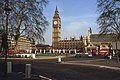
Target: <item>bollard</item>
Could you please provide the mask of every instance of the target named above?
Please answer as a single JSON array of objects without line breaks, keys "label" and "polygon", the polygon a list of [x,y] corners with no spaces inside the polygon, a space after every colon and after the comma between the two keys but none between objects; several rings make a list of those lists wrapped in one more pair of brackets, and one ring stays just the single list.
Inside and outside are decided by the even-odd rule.
[{"label": "bollard", "polygon": [[58,56],[58,62],[60,63],[62,61],[60,56]]},{"label": "bollard", "polygon": [[109,57],[110,61],[112,58],[111,54]]},{"label": "bollard", "polygon": [[25,78],[31,78],[31,64],[26,64],[25,74]]},{"label": "bollard", "polygon": [[12,73],[12,62],[7,62],[7,73]]}]

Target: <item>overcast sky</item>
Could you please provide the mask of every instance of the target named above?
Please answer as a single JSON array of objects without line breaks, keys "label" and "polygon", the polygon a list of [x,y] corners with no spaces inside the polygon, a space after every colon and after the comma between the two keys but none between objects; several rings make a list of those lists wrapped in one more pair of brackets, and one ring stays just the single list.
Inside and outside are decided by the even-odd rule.
[{"label": "overcast sky", "polygon": [[61,39],[73,37],[79,38],[82,35],[86,35],[87,33],[88,28],[91,27],[93,31],[93,33],[98,33],[98,27],[96,21],[98,17],[97,9],[96,0],[48,0],[50,1],[48,5],[46,7],[44,12],[46,17],[47,17],[47,19],[50,23],[50,25],[48,26],[44,36],[45,38],[45,44],[50,44],[51,46],[52,42],[52,17],[53,17],[56,6],[58,7],[58,10],[60,14],[61,20]]}]

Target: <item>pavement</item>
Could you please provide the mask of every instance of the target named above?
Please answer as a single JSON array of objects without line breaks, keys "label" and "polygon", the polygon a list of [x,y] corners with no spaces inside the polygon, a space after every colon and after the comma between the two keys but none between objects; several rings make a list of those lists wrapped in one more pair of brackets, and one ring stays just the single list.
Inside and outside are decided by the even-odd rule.
[{"label": "pavement", "polygon": [[72,61],[68,61],[62,62],[62,64],[66,64],[75,65],[90,66],[94,67],[105,68],[115,70],[119,70],[120,72],[120,61],[119,64],[116,60],[102,59],[96,59],[92,60],[80,60],[74,61],[76,60]]}]

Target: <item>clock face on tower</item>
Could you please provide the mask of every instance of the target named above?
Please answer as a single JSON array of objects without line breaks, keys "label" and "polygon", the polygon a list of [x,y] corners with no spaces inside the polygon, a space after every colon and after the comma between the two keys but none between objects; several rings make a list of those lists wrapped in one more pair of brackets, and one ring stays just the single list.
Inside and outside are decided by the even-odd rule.
[{"label": "clock face on tower", "polygon": [[57,23],[57,21],[54,21],[55,26]]}]

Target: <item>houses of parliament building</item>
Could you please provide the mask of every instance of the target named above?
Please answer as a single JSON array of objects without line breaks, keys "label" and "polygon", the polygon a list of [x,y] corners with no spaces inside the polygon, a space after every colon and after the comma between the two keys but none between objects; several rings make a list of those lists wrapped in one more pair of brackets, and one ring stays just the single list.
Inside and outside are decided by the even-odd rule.
[{"label": "houses of parliament building", "polygon": [[73,38],[67,39],[67,38],[63,40],[61,38],[61,20],[58,9],[56,8],[58,7],[56,7],[52,22],[52,26],[53,30],[52,35],[52,48],[55,50],[59,50],[67,52],[71,53],[69,52],[83,52],[84,50],[85,45],[84,44],[82,36],[81,35],[80,39],[77,39]]}]

